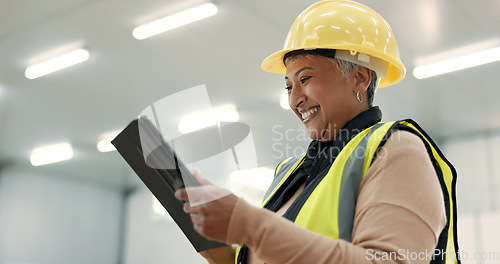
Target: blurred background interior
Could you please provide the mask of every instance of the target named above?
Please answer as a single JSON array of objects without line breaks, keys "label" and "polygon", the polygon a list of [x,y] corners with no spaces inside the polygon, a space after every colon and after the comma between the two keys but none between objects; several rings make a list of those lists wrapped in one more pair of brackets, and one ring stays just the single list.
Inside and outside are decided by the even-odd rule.
[{"label": "blurred background interior", "polygon": [[[308,145],[300,123],[290,110],[283,108],[280,103],[284,88],[284,77],[260,71],[260,63],[268,55],[281,48],[290,26],[297,15],[315,1],[261,0],[219,0],[209,7],[210,17],[145,39],[134,28],[159,18],[205,3],[201,1],[167,0],[0,0],[0,264],[109,264],[204,263],[169,217],[116,151],[106,151],[106,142],[152,103],[182,90],[205,84],[213,107],[223,106],[234,112],[227,118],[247,124],[251,128],[257,156],[257,168],[247,176],[231,177],[235,185],[245,186],[240,195],[258,204],[276,164],[287,156],[301,153]],[[500,148],[500,91],[497,87],[500,82],[500,48],[500,0],[434,0],[405,1],[391,0],[359,0],[381,14],[391,25],[399,44],[402,59],[408,70],[406,78],[396,85],[378,90],[374,100],[384,113],[384,121],[413,118],[433,137],[458,171],[457,191],[460,247],[466,263],[500,263]],[[494,52],[485,56],[492,63],[426,78],[412,73],[416,66],[488,50]],[[38,78],[34,64],[76,50],[71,55],[82,63]],[[67,146],[61,162],[43,165],[36,155],[42,146]],[[475,252],[483,253],[478,259],[472,259]],[[172,118],[179,118],[179,113],[171,112]],[[42,151],[42,158],[51,156]]]}]

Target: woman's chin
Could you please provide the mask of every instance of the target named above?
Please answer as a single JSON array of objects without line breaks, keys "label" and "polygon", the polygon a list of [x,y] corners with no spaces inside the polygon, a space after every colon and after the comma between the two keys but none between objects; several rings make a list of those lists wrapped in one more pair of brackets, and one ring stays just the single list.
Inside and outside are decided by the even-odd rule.
[{"label": "woman's chin", "polygon": [[320,133],[321,131],[317,129],[311,128],[306,128],[307,130],[308,136],[313,140],[320,140],[321,136]]},{"label": "woman's chin", "polygon": [[327,129],[321,129],[307,128],[307,131],[309,138],[313,139],[311,140],[316,140],[324,142],[335,140],[337,131],[333,131],[333,132]]}]

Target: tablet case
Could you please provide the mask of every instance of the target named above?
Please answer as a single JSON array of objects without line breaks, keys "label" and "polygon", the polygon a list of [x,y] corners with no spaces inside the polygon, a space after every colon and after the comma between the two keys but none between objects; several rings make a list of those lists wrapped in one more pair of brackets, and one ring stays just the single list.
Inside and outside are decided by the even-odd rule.
[{"label": "tablet case", "polygon": [[164,207],[191,243],[197,252],[199,252],[224,246],[225,244],[209,240],[203,237],[194,230],[192,222],[189,215],[183,211],[183,203],[177,200],[174,195],[175,189],[186,186],[194,186],[199,185],[192,175],[177,156],[171,147],[165,142],[156,128],[146,117],[140,117],[134,120],[111,142],[116,148],[120,154]]}]

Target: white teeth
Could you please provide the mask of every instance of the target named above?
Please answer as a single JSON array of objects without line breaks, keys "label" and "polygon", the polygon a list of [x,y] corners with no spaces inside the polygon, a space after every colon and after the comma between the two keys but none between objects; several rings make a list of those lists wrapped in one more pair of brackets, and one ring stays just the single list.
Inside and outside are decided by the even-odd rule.
[{"label": "white teeth", "polygon": [[302,118],[305,120],[311,116],[311,115],[319,110],[319,107],[318,107],[311,109],[303,113],[302,114]]}]

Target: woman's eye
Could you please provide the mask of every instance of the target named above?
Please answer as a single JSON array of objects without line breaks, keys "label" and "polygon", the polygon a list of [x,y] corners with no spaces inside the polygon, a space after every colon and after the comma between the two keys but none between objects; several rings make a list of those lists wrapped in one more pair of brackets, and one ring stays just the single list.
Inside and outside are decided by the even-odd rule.
[{"label": "woman's eye", "polygon": [[289,91],[292,89],[292,86],[290,85],[286,85],[285,88],[288,92]]},{"label": "woman's eye", "polygon": [[302,77],[300,80],[302,84],[303,84],[312,77],[310,76],[306,77]]}]

